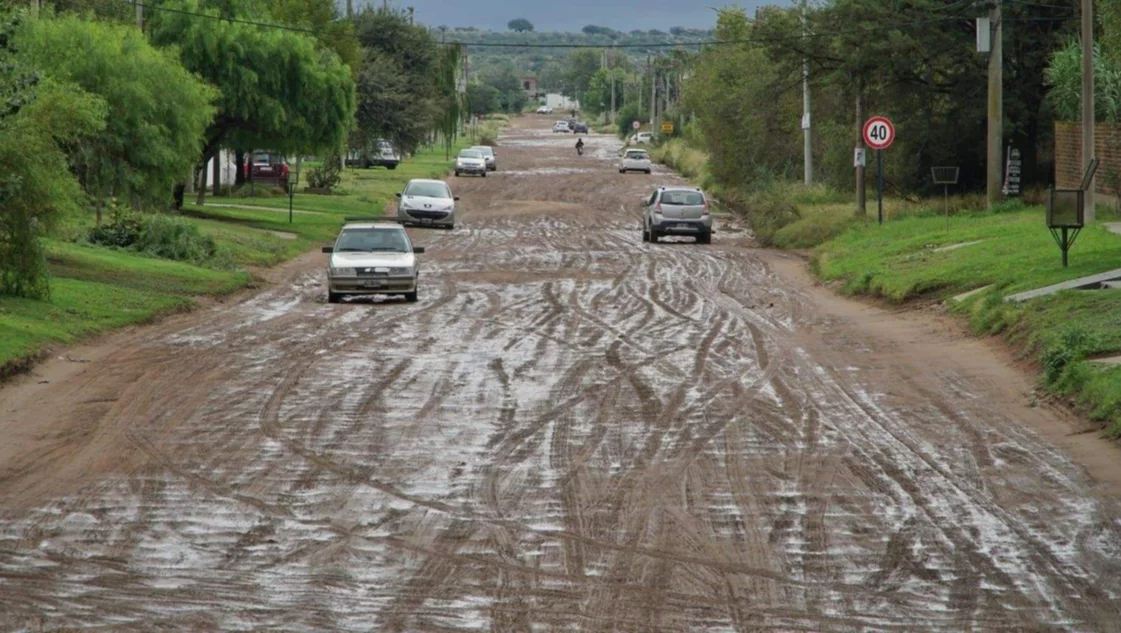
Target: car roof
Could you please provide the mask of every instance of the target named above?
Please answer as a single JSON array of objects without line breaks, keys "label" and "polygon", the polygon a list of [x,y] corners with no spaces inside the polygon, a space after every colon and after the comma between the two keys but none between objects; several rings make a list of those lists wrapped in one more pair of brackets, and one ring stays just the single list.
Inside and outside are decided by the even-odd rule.
[{"label": "car roof", "polygon": [[704,193],[701,189],[697,187],[683,186],[671,186],[663,185],[658,187],[658,191],[682,191],[691,192]]},{"label": "car roof", "polygon": [[341,230],[352,229],[391,229],[404,231],[404,227],[398,223],[370,221],[372,222],[361,222],[345,223]]},{"label": "car roof", "polygon": [[446,185],[447,183],[445,181],[437,179],[430,179],[414,178],[416,179],[411,179],[406,183],[406,187],[407,186],[414,183],[431,183],[433,184],[437,183]]},{"label": "car roof", "polygon": [[493,148],[489,146],[473,146],[469,148],[469,149],[481,151],[493,151]]}]

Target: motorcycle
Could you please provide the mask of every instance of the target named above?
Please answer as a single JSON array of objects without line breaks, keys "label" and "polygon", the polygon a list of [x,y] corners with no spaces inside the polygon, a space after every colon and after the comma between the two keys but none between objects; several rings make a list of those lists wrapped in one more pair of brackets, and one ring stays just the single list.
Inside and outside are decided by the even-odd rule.
[{"label": "motorcycle", "polygon": [[577,152],[579,156],[582,156],[583,154],[583,147],[581,146],[576,146]]}]

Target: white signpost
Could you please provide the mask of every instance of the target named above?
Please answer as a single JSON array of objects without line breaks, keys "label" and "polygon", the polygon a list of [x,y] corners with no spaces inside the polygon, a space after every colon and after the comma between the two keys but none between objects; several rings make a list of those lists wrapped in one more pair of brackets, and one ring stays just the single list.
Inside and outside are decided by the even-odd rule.
[{"label": "white signpost", "polygon": [[637,132],[641,127],[641,125],[639,121],[635,120],[632,124],[632,129],[636,131]]},{"label": "white signpost", "polygon": [[866,145],[877,151],[878,180],[878,223],[883,224],[883,150],[887,148],[893,143],[895,136],[895,128],[890,120],[882,116],[875,116],[868,119],[863,126],[863,138]]}]

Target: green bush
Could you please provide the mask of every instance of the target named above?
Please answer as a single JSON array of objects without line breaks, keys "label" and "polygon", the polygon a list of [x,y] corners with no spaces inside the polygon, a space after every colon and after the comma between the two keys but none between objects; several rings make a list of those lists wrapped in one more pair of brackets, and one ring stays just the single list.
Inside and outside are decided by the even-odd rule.
[{"label": "green bush", "polygon": [[1045,348],[1041,357],[1046,382],[1049,386],[1057,384],[1068,368],[1078,362],[1088,357],[1098,345],[1098,338],[1096,334],[1076,326],[1068,326],[1052,341]]},{"label": "green bush", "polygon": [[110,216],[109,221],[94,227],[89,232],[88,239],[91,243],[104,246],[120,248],[130,248],[139,240],[143,230],[144,220],[143,216],[139,213],[117,205],[115,199],[109,202]]},{"label": "green bush", "polygon": [[329,156],[324,159],[323,163],[320,167],[309,169],[307,176],[308,186],[313,188],[326,189],[337,186],[341,180],[341,175],[340,158],[337,156]]}]

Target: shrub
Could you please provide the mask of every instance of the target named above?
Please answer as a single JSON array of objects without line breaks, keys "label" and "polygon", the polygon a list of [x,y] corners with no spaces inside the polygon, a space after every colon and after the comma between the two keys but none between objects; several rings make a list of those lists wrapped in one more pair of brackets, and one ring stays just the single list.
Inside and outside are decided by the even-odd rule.
[{"label": "shrub", "polygon": [[1041,357],[1041,361],[1043,365],[1046,383],[1050,386],[1055,385],[1063,375],[1067,368],[1089,356],[1098,345],[1098,338],[1095,334],[1077,326],[1068,326],[1052,341],[1046,347]]},{"label": "shrub", "polygon": [[329,156],[324,159],[323,163],[320,167],[309,169],[307,177],[308,186],[313,188],[324,189],[328,189],[337,186],[341,180],[341,173],[340,160],[338,156]]},{"label": "shrub", "polygon": [[89,232],[88,238],[91,243],[109,247],[128,248],[134,245],[140,238],[143,229],[144,217],[139,213],[118,205],[115,199],[109,201],[110,221],[94,227]]}]

